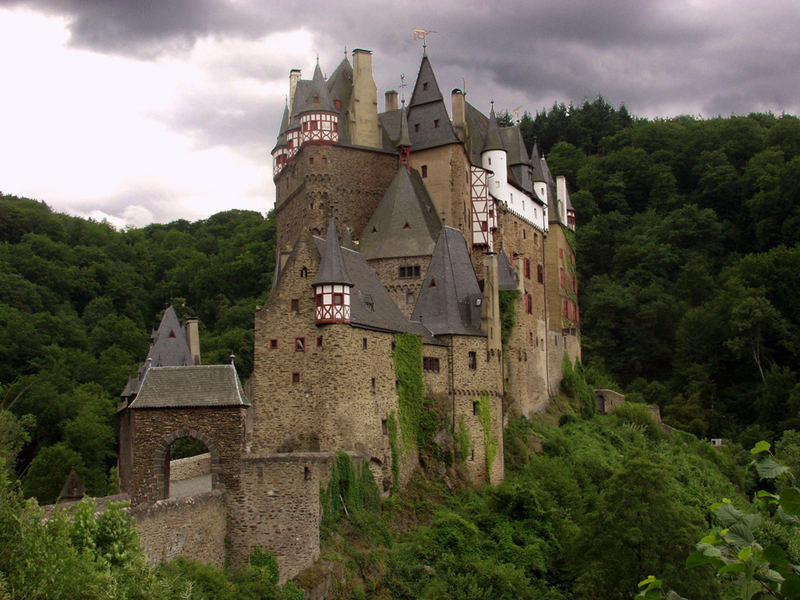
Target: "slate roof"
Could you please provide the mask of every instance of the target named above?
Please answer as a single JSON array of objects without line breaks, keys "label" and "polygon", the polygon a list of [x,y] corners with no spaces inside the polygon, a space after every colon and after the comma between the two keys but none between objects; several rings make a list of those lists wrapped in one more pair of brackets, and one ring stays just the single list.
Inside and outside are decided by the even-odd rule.
[{"label": "slate roof", "polygon": [[[448,115],[446,108],[428,57],[424,55],[422,59],[414,89],[408,109],[407,117],[410,129],[410,139],[414,150],[459,142]],[[438,128],[434,125],[438,121]]]},{"label": "slate roof", "polygon": [[507,161],[509,165],[530,165],[530,158],[528,154],[520,128],[516,125],[505,127],[500,129],[503,144],[507,152]]},{"label": "slate roof", "polygon": [[366,260],[381,258],[418,256],[431,255],[441,228],[441,223],[431,200],[417,171],[400,167],[378,206],[362,232],[359,242],[359,250]]},{"label": "slate roof", "polygon": [[[306,96],[303,99],[303,104],[296,113],[301,114],[304,112],[317,111],[338,112],[331,98],[328,87],[318,62],[317,62],[312,80],[307,88]],[[312,101],[315,97],[319,100],[316,102]],[[297,98],[297,90],[294,97]]]},{"label": "slate roof", "polygon": [[480,304],[476,301],[483,298],[473,269],[465,240],[460,230],[444,225],[437,241],[413,314],[412,319],[420,322],[435,335],[459,334],[464,335],[486,335],[480,331]]},{"label": "slate roof", "polygon": [[345,57],[330,76],[327,82],[327,86],[330,96],[333,101],[340,100],[343,111],[348,105],[352,94],[353,74],[352,67],[347,58]]},{"label": "slate roof", "polygon": [[320,250],[321,260],[320,266],[316,277],[313,283],[314,285],[323,284],[341,284],[352,285],[353,283],[345,267],[344,261],[333,216],[330,217],[324,248]]},{"label": "slate roof", "polygon": [[130,409],[250,406],[241,386],[234,364],[225,365],[204,365],[157,367],[151,367],[146,373],[138,394],[129,407]]},{"label": "slate roof", "polygon": [[484,146],[488,127],[488,118],[477,109],[469,103],[465,101],[465,118],[467,125],[469,153],[472,165],[482,166],[481,156],[481,152]]},{"label": "slate roof", "polygon": [[[430,332],[421,325],[408,320],[400,310],[363,256],[357,251],[340,248],[345,267],[353,282],[350,295],[351,305],[351,325],[382,331],[415,333],[425,338],[430,338]],[[321,255],[325,252],[328,241],[314,235],[313,240]]]},{"label": "slate roof", "polygon": [[497,122],[495,113],[492,107],[488,120],[486,136],[482,150],[483,152],[493,150],[505,150],[502,139],[501,138],[499,126]]},{"label": "slate roof", "polygon": [[519,289],[518,287],[514,271],[507,256],[502,248],[498,255],[498,286],[500,291],[507,291]]},{"label": "slate roof", "polygon": [[138,376],[130,379],[120,396],[127,397],[138,392],[144,374],[148,366],[152,367],[193,365],[194,363],[186,338],[184,330],[180,323],[173,307],[169,306],[165,311],[158,329],[151,334],[151,346],[144,364],[139,367]]}]

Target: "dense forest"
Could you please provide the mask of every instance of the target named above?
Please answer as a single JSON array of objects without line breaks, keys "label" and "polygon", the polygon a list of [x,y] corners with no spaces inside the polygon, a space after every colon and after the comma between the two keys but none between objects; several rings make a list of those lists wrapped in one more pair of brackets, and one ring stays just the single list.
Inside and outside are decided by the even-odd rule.
[{"label": "dense forest", "polygon": [[[745,477],[746,449],[761,439],[777,443],[780,457],[796,466],[800,452],[800,386],[797,369],[800,348],[800,245],[800,118],[767,114],[708,119],[685,117],[655,120],[639,119],[599,98],[579,106],[556,105],[519,121],[529,147],[536,142],[553,172],[567,177],[576,214],[584,366],[577,369],[593,383],[615,386],[631,400],[660,405],[665,422],[684,432],[665,436],[638,414],[564,419],[560,425],[516,421],[505,440],[509,479],[496,489],[453,493],[427,481],[417,493],[441,500],[428,510],[412,489],[386,502],[382,512],[356,511],[329,530],[329,550],[354,574],[339,596],[428,597],[632,598],[637,578],[655,574],[689,597],[718,597],[722,585],[707,566],[684,573],[683,560],[710,525],[708,503],[729,496],[743,509],[757,484],[753,473]],[[0,194],[0,467],[4,509],[0,510],[0,544],[21,544],[35,556],[35,516],[21,499],[33,495],[42,503],[54,501],[70,469],[75,468],[92,496],[116,492],[116,405],[120,391],[147,353],[150,332],[167,304],[199,320],[204,363],[227,362],[232,353],[242,379],[252,370],[253,310],[269,293],[274,261],[274,216],[231,210],[194,223],[183,221],[118,231],[107,224],[58,214],[42,202]],[[196,580],[203,577],[235,598],[251,581],[214,572],[200,577],[198,565],[172,565],[173,575],[152,573],[137,562],[127,584],[154,591],[170,576],[176,597],[187,577],[195,582],[195,597],[216,597]],[[607,550],[631,529],[627,519],[636,496],[621,491],[658,483],[662,507],[650,507],[658,517],[637,527],[640,551],[633,563],[606,561]],[[90,536],[65,522],[51,526],[61,545],[77,547],[75,561],[85,554],[76,538],[96,549],[102,527],[125,527],[111,518]],[[800,561],[800,539],[784,522],[767,520],[758,534],[761,541],[778,541],[794,562]],[[728,449],[717,451],[692,436],[727,438]],[[0,598],[10,570],[0,563]],[[281,596],[273,580],[264,597]],[[669,539],[662,538],[665,523],[672,523]],[[340,541],[353,534],[359,543]]]}]

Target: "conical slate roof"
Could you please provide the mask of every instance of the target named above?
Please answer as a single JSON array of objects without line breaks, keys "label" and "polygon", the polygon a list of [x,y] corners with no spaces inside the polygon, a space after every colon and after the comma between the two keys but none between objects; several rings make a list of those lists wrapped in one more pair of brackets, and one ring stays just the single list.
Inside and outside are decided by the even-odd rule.
[{"label": "conical slate roof", "polygon": [[464,335],[483,335],[479,329],[480,317],[480,300],[482,296],[471,262],[465,239],[460,230],[448,226],[444,226],[438,239],[411,320],[418,320],[435,335],[459,334]]},{"label": "conical slate roof", "polygon": [[345,267],[335,223],[333,216],[331,216],[329,223],[324,247],[321,258],[319,270],[313,283],[314,285],[325,284],[340,284],[353,285]]},{"label": "conical slate roof", "polygon": [[537,142],[535,142],[531,152],[531,162],[533,169],[533,180],[536,182],[547,182],[542,166],[542,160],[539,151]]},{"label": "conical slate roof", "polygon": [[451,123],[445,105],[429,60],[427,56],[423,56],[422,60],[407,114],[410,138],[414,150],[459,142]]},{"label": "conical slate roof", "polygon": [[411,147],[411,142],[409,132],[408,124],[407,115],[405,110],[400,110],[401,116],[400,135],[397,143],[397,147]]},{"label": "conical slate roof", "polygon": [[[298,114],[305,112],[316,111],[320,111],[337,112],[329,93],[327,85],[318,62],[317,62],[311,84],[306,96],[304,104]],[[318,102],[314,102],[314,98],[317,98]]]},{"label": "conical slate roof", "polygon": [[500,291],[508,291],[517,289],[517,283],[513,269],[507,256],[502,248],[498,255],[498,286]]},{"label": "conical slate roof", "polygon": [[499,126],[496,117],[493,107],[490,112],[486,138],[482,151],[484,152],[494,150],[505,150],[501,137]]},{"label": "conical slate roof", "polygon": [[285,105],[281,121],[279,132],[279,137],[284,136],[288,128],[289,122],[289,118],[288,103],[285,103]]},{"label": "conical slate roof", "polygon": [[501,136],[503,144],[507,152],[507,161],[510,166],[519,164],[526,165],[530,164],[530,160],[519,125],[508,126],[500,129]]},{"label": "conical slate roof", "polygon": [[402,166],[397,172],[380,203],[365,227],[359,242],[359,250],[367,260],[381,258],[431,255],[441,228],[441,223],[419,175],[416,170],[409,171]]}]

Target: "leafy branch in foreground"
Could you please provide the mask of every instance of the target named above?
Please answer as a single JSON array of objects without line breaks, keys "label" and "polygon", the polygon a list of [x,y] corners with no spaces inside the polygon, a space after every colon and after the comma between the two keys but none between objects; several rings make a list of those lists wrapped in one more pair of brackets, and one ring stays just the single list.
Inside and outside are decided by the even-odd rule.
[{"label": "leafy branch in foreground", "polygon": [[[701,539],[696,546],[697,550],[686,559],[686,567],[712,565],[719,578],[729,583],[727,598],[746,600],[775,598],[787,600],[800,599],[800,565],[791,563],[785,549],[774,543],[764,547],[756,541],[755,533],[765,517],[775,517],[796,527],[800,522],[800,491],[789,468],[777,461],[771,452],[769,443],[761,440],[750,450],[754,458],[749,466],[754,467],[760,479],[772,481],[776,492],[761,489],[755,494],[754,503],[759,512],[746,513],[736,508],[729,499],[713,504],[710,509],[722,526]],[[672,590],[665,592],[663,581],[651,575],[639,583],[640,592],[636,597],[648,600],[686,600]]]}]

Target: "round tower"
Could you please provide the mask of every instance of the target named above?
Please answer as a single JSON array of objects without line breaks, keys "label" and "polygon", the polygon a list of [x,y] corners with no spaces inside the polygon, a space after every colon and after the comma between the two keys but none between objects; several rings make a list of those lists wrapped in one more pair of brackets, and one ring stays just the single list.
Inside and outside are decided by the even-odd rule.
[{"label": "round tower", "polygon": [[330,97],[325,80],[320,69],[319,63],[317,63],[309,92],[305,100],[305,104],[299,114],[302,143],[324,143],[333,144],[338,142],[338,135],[339,115]]},{"label": "round tower", "polygon": [[316,306],[316,325],[331,323],[350,323],[351,291],[353,284],[346,270],[335,224],[332,216],[329,223],[326,239],[318,273],[313,285],[315,290]]},{"label": "round tower", "polygon": [[494,188],[499,188],[504,187],[507,182],[507,153],[501,139],[499,127],[493,107],[490,112],[485,145],[481,153],[482,167],[490,172],[490,192],[494,192]]}]

